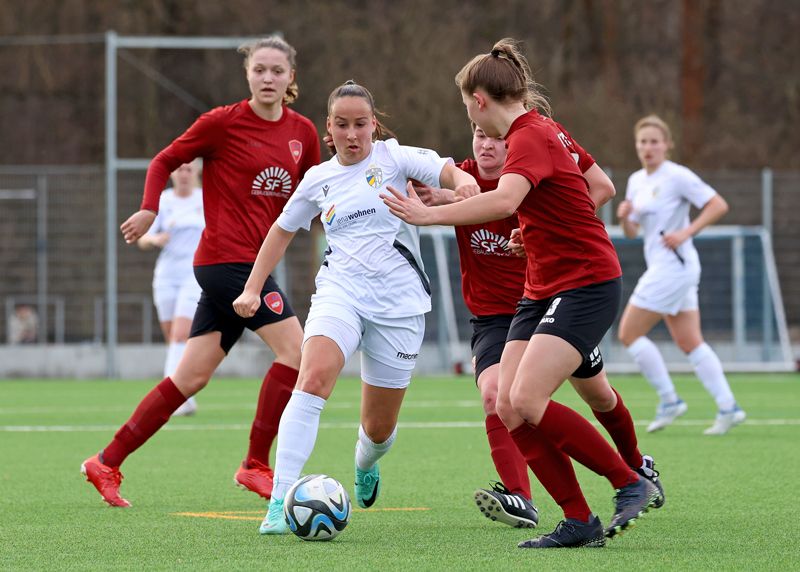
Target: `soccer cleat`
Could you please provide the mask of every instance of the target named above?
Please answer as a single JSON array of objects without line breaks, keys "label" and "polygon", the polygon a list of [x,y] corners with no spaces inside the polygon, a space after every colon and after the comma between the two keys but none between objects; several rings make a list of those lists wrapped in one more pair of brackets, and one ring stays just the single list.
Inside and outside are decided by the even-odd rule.
[{"label": "soccer cleat", "polygon": [[131,507],[131,503],[119,495],[119,490],[123,476],[117,467],[111,467],[100,462],[99,453],[83,461],[80,471],[93,485],[101,495],[103,500],[110,506],[124,508]]},{"label": "soccer cleat", "polygon": [[615,513],[608,528],[605,529],[605,536],[610,538],[621,533],[634,525],[637,519],[644,515],[660,496],[657,487],[648,479],[639,477],[637,481],[618,490],[614,498],[615,506]]},{"label": "soccer cleat", "polygon": [[356,464],[355,471],[355,496],[359,507],[364,508],[370,508],[375,502],[380,492],[380,472],[377,462],[373,467],[367,470],[361,470]]},{"label": "soccer cleat", "polygon": [[268,507],[268,511],[259,529],[260,534],[265,535],[274,535],[287,534],[290,530],[284,514],[284,499],[271,499]]},{"label": "soccer cleat", "polygon": [[238,468],[234,476],[234,484],[241,488],[255,493],[267,500],[270,500],[273,487],[273,480],[274,476],[273,471],[270,467],[258,461],[251,460],[246,468],[245,462]]},{"label": "soccer cleat", "polygon": [[676,402],[667,404],[662,403],[657,407],[655,419],[647,426],[647,432],[654,432],[662,429],[673,423],[679,417],[683,415],[687,412],[688,408],[687,404],[679,398]]},{"label": "soccer cleat", "polygon": [[197,405],[196,400],[193,396],[190,397],[172,413],[171,417],[189,416],[193,416],[197,411]]},{"label": "soccer cleat", "polygon": [[596,548],[605,546],[605,538],[602,524],[597,516],[592,515],[589,521],[585,523],[575,519],[567,519],[560,521],[553,532],[519,543],[518,548]]},{"label": "soccer cleat", "polygon": [[736,404],[734,408],[728,411],[720,411],[716,417],[714,424],[703,432],[706,435],[724,435],[732,428],[744,422],[746,418],[746,413]]},{"label": "soccer cleat", "polygon": [[512,493],[501,482],[496,482],[492,484],[492,490],[484,489],[475,490],[474,497],[475,503],[483,515],[491,520],[500,522],[516,528],[535,528],[538,523],[538,510],[531,502],[522,495]]},{"label": "soccer cleat", "polygon": [[655,463],[653,458],[648,455],[642,455],[643,461],[641,467],[633,468],[638,474],[648,480],[655,485],[659,494],[658,498],[650,505],[654,508],[661,508],[665,501],[665,496],[662,482],[659,477],[660,473],[655,468]]}]

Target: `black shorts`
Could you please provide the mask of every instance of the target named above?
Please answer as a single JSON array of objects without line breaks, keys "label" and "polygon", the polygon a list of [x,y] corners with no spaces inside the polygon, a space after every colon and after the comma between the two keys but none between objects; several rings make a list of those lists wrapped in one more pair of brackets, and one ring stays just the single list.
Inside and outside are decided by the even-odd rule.
[{"label": "black shorts", "polygon": [[253,265],[241,263],[230,263],[213,265],[195,266],[194,273],[202,292],[193,321],[190,336],[194,337],[218,330],[222,334],[220,346],[227,354],[242,334],[245,328],[255,331],[265,325],[282,321],[295,315],[288,299],[271,276],[266,281],[261,293],[262,302],[255,315],[249,318],[243,318],[235,313],[232,303],[242,292]]},{"label": "black shorts", "polygon": [[562,292],[548,299],[538,300],[523,298],[520,302],[508,333],[507,341],[528,340],[535,334],[547,334],[556,336],[568,342],[576,348],[584,358],[584,363],[573,373],[573,377],[588,378],[599,373],[603,367],[602,357],[598,347],[603,337],[610,328],[616,318],[620,308],[622,290],[621,277],[613,280],[594,284]]},{"label": "black shorts", "polygon": [[475,317],[470,320],[473,330],[471,345],[476,382],[484,370],[500,361],[512,320],[514,315],[492,315]]}]

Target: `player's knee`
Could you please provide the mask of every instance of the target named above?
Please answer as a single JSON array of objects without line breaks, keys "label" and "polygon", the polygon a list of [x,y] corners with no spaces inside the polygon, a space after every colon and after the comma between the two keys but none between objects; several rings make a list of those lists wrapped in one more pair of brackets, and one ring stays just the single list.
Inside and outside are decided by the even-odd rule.
[{"label": "player's knee", "polygon": [[286,365],[295,369],[300,369],[301,356],[300,345],[288,344],[286,346],[278,348],[273,348],[275,355],[275,361]]},{"label": "player's knee", "polygon": [[378,444],[386,442],[391,436],[394,431],[396,424],[394,420],[378,419],[365,419],[361,421],[364,431],[372,442]]},{"label": "player's knee", "polygon": [[333,378],[322,369],[313,364],[309,364],[302,369],[295,388],[301,391],[327,399],[331,392],[336,377]]},{"label": "player's knee", "polygon": [[618,340],[626,347],[630,346],[635,340],[635,339],[631,334],[624,330],[625,329],[620,328],[618,332]]},{"label": "player's knee", "polygon": [[528,423],[537,424],[540,420],[547,402],[547,400],[541,400],[538,397],[527,392],[512,388],[510,395],[510,402],[514,413]]},{"label": "player's knee", "polygon": [[184,395],[188,397],[194,395],[203,389],[208,383],[211,377],[202,372],[192,371],[177,371],[173,377],[173,381],[175,384]]},{"label": "player's knee", "polygon": [[497,389],[493,388],[483,389],[482,387],[481,394],[482,402],[485,414],[490,415],[495,413],[497,408]]},{"label": "player's knee", "polygon": [[514,423],[513,422],[517,417],[509,399],[503,399],[502,396],[497,396],[495,403],[495,412],[501,420],[507,426]]}]

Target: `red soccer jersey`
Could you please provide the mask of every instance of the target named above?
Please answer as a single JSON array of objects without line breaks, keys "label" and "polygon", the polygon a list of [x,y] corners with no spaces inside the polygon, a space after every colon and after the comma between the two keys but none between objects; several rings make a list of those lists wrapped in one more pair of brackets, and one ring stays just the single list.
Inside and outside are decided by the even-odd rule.
[{"label": "red soccer jersey", "polygon": [[202,115],[190,128],[156,156],[148,170],[142,208],[157,211],[160,194],[171,172],[181,165],[198,157],[203,157],[203,200],[206,225],[194,259],[195,266],[225,263],[253,263],[269,229],[280,213],[305,172],[321,160],[318,133],[310,120],[285,106],[280,120],[268,121],[256,116],[247,100],[235,104],[216,108]]},{"label": "red soccer jersey", "polygon": [[[520,226],[516,214],[505,219],[474,225],[455,226],[455,230],[460,257],[463,296],[468,309],[475,316],[506,315],[515,314],[517,304],[524,294],[526,260],[516,256],[506,249],[512,230]],[[489,192],[497,188],[498,179],[486,180],[480,177],[476,160],[467,159],[457,166],[475,177],[482,192]]]},{"label": "red soccer jersey", "polygon": [[622,274],[617,255],[602,222],[595,214],[595,206],[588,193],[588,184],[582,173],[592,164],[581,158],[581,152],[591,159],[559,124],[533,110],[515,119],[506,136],[508,151],[502,174],[514,173],[525,177],[533,186],[520,205],[518,211],[528,263],[526,273],[525,296],[539,301],[563,291],[617,278]]}]

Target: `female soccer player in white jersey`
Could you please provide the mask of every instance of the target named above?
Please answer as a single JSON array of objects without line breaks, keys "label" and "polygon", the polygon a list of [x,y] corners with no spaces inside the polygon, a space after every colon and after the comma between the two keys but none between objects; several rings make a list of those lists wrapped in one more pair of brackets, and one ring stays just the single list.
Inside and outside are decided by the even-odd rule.
[{"label": "female soccer player in white jersey", "polygon": [[[657,116],[651,115],[637,121],[634,130],[637,154],[643,168],[629,177],[625,201],[620,203],[617,213],[626,236],[632,238],[642,229],[647,270],[640,278],[623,314],[618,333],[620,339],[660,398],[655,418],[648,428],[650,432],[664,428],[687,411],[687,405],[677,394],[661,354],[656,346],[646,335],[663,318],[675,343],[687,355],[698,377],[716,402],[719,410],[713,425],[703,432],[708,435],[722,435],[745,420],[746,414],[737,404],[717,355],[703,339],[698,301],[698,287],[701,271],[700,261],[692,240],[700,231],[723,216],[729,210],[726,201],[689,169],[668,160],[668,153],[673,144],[669,126]],[[689,212],[691,204],[702,210],[690,223]]]},{"label": "female soccer player in white jersey", "polygon": [[[168,348],[164,368],[164,377],[173,375],[185,348],[201,291],[193,272],[193,258],[205,225],[199,175],[199,160],[181,165],[171,175],[173,187],[163,192],[160,197],[158,214],[148,232],[136,242],[142,250],[161,249],[155,265],[153,281],[153,295],[159,321]],[[174,412],[173,416],[193,415],[197,410],[196,397],[192,396]]]},{"label": "female soccer player in white jersey", "polygon": [[297,479],[315,444],[320,414],[347,359],[360,347],[362,384],[361,422],[355,452],[355,495],[358,505],[366,509],[374,504],[380,491],[380,476],[377,461],[388,451],[395,439],[398,414],[424,336],[424,314],[431,309],[430,286],[421,261],[418,230],[391,215],[379,196],[388,184],[404,188],[408,178],[452,189],[466,196],[480,192],[474,178],[431,150],[399,145],[396,139],[376,140],[385,130],[377,119],[373,97],[367,89],[350,81],[336,88],[329,97],[327,124],[337,155],[309,171],[266,236],[242,295],[233,303],[237,313],[246,318],[259,306],[259,290],[299,228],[307,228],[320,213],[329,246],[316,280],[316,289],[306,323],[298,384],[281,418],[278,434],[274,487],[267,515],[260,529],[262,534],[283,534],[289,530],[283,515],[284,495]]}]

